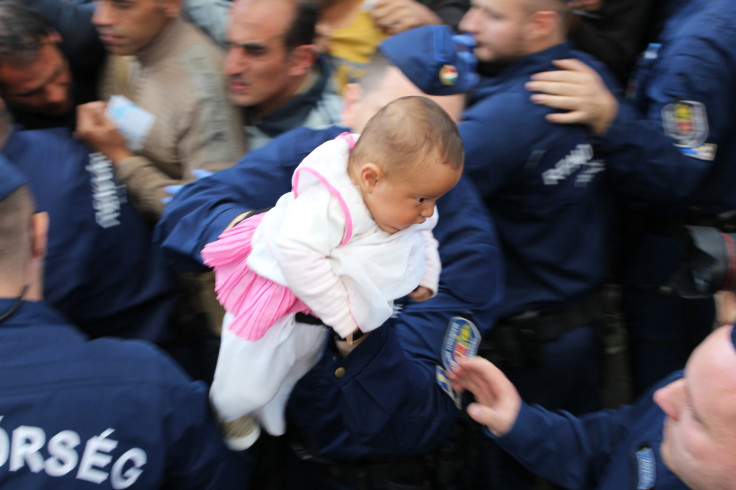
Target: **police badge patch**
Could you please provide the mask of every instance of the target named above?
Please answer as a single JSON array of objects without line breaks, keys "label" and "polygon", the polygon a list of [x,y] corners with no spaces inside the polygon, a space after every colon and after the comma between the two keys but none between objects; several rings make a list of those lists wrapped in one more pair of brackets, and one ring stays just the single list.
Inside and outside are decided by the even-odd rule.
[{"label": "police badge patch", "polygon": [[476,354],[480,343],[481,337],[479,330],[472,322],[462,317],[452,317],[449,322],[443,343],[441,356],[444,367],[436,366],[436,382],[453,400],[458,408],[461,408],[461,395],[452,389],[451,384],[446,374],[452,365],[456,363],[457,359],[468,356],[472,356]]},{"label": "police badge patch", "polygon": [[448,369],[454,364],[458,358],[476,355],[480,342],[480,333],[477,327],[473,323],[466,319],[461,317],[452,317],[448,325],[443,344],[442,357],[442,361],[445,368]]},{"label": "police badge patch", "polygon": [[693,148],[703,144],[708,136],[708,124],[705,106],[702,103],[694,101],[678,100],[667,104],[662,109],[662,118],[665,133],[675,140],[675,145],[679,147],[688,147]]}]

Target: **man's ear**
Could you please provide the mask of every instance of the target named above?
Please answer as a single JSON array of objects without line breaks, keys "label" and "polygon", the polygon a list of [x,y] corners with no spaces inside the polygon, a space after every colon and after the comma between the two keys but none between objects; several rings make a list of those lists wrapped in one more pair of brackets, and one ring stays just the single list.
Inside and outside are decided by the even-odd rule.
[{"label": "man's ear", "polygon": [[181,9],[181,0],[159,0],[163,2],[163,9],[166,17],[172,19],[178,17]]},{"label": "man's ear", "polygon": [[49,222],[49,217],[47,212],[38,212],[33,215],[31,223],[32,243],[32,257],[35,259],[41,259],[45,257],[46,253]]},{"label": "man's ear", "polygon": [[562,19],[558,12],[551,10],[540,10],[533,13],[531,16],[529,24],[529,33],[532,39],[536,40],[546,38],[559,29]]},{"label": "man's ear", "polygon": [[49,218],[46,212],[35,213],[31,218],[30,226],[31,242],[31,259],[29,265],[29,276],[28,288],[25,293],[25,298],[29,300],[36,301],[43,298],[43,280],[44,260],[46,253],[47,235],[49,223]]},{"label": "man's ear", "polygon": [[381,167],[376,164],[368,161],[360,166],[358,176],[359,182],[359,186],[364,194],[367,194],[373,191],[376,186],[384,176]]},{"label": "man's ear", "polygon": [[347,83],[342,92],[342,96],[343,102],[341,112],[341,121],[344,126],[351,129],[355,126],[358,109],[362,100],[362,87],[357,83]]},{"label": "man's ear", "polygon": [[50,29],[46,35],[46,41],[52,44],[60,44],[62,41],[61,35],[55,30],[54,29]]},{"label": "man's ear", "polygon": [[290,60],[290,67],[288,73],[291,76],[300,76],[308,73],[311,68],[314,64],[317,58],[317,54],[315,50],[315,46],[310,44],[311,45],[301,45],[293,48],[289,54]]}]

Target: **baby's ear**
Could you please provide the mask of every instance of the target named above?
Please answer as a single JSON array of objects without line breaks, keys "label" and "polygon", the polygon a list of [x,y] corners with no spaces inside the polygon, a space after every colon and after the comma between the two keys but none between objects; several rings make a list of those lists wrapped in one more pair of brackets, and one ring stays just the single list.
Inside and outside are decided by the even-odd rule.
[{"label": "baby's ear", "polygon": [[359,175],[360,187],[363,192],[371,192],[383,177],[382,169],[376,164],[371,162],[363,163],[360,168]]}]

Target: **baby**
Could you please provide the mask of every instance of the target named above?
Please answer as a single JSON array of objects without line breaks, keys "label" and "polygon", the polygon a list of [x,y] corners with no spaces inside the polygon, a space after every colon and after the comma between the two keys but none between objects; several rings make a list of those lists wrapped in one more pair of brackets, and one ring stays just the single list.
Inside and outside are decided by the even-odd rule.
[{"label": "baby", "polygon": [[345,133],[315,149],[297,168],[292,179],[292,192],[284,195],[268,212],[254,214],[225,232],[201,252],[206,264],[215,269],[217,297],[227,312],[223,326],[220,351],[210,397],[220,419],[229,445],[238,450],[249,447],[259,436],[261,426],[274,436],[285,433],[284,408],[294,384],[316,363],[329,328],[348,341],[381,326],[393,314],[393,300],[408,295],[417,302],[430,299],[437,291],[441,266],[436,242],[431,232],[437,221],[436,201],[459,182],[464,164],[464,149],[455,124],[439,105],[422,96],[399,98],[381,109],[366,125],[361,136]]}]

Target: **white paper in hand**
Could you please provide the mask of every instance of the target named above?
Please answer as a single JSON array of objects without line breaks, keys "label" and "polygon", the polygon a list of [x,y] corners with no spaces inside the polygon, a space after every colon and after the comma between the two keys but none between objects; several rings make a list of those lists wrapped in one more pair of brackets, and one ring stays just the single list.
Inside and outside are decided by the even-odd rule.
[{"label": "white paper in hand", "polygon": [[114,95],[109,98],[106,110],[106,115],[112,120],[116,127],[124,137],[129,148],[133,152],[137,152],[141,150],[148,135],[155,121],[156,116],[139,107],[125,96],[119,95]]}]

